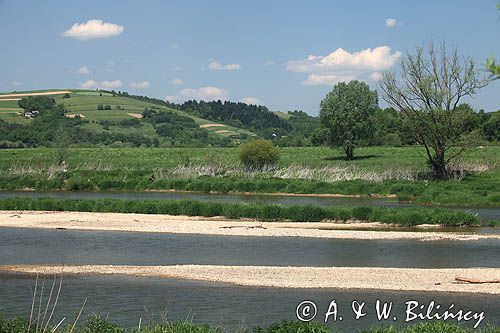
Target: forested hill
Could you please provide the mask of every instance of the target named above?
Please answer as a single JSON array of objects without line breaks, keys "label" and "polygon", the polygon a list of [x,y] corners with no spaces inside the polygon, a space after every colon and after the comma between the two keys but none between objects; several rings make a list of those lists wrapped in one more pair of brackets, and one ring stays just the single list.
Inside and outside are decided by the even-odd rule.
[{"label": "forested hill", "polygon": [[227,101],[223,102],[219,101],[213,101],[209,102],[192,100],[173,106],[191,115],[217,122],[221,122],[234,127],[244,128],[251,131],[258,132],[262,130],[271,128],[280,129],[288,131],[291,130],[291,126],[287,121],[271,111],[265,106],[249,105],[244,103]]}]

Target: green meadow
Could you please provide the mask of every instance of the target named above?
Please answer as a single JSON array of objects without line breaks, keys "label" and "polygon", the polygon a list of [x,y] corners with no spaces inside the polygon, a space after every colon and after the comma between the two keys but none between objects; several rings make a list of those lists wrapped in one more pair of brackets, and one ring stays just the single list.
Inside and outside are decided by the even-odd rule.
[{"label": "green meadow", "polygon": [[202,192],[252,192],[256,193],[281,192],[301,194],[337,194],[370,196],[377,195],[395,195],[399,200],[434,204],[500,207],[500,146],[489,146],[470,150],[457,163],[459,169],[470,170],[454,180],[442,181],[425,179],[427,170],[423,149],[418,147],[381,147],[359,148],[355,161],[345,161],[338,151],[322,147],[280,148],[280,161],[277,167],[267,170],[248,170],[239,164],[238,148],[70,148],[68,154],[67,163],[63,167],[54,165],[55,149],[47,148],[25,149],[0,149],[0,189],[23,189],[28,188],[48,190],[52,189],[97,191],[104,190],[123,190],[130,191],[153,190],[178,190]]}]

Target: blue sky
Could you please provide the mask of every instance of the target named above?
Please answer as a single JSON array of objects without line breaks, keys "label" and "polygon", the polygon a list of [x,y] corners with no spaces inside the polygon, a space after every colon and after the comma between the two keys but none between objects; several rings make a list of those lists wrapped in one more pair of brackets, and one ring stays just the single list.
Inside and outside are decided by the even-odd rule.
[{"label": "blue sky", "polygon": [[[274,110],[284,111],[299,109],[317,115],[320,101],[337,81],[361,78],[375,88],[378,74],[381,70],[397,68],[398,58],[422,43],[445,41],[449,46],[458,48],[462,54],[473,58],[479,67],[491,52],[500,57],[500,14],[495,8],[497,0],[402,1],[120,1],[0,1],[0,38],[2,45],[0,56],[0,91],[24,90],[50,88],[105,88],[178,101],[190,98],[204,99],[225,98],[235,101],[259,102]],[[488,111],[500,109],[500,82],[496,81],[481,91],[470,103],[477,109],[483,108]]]}]

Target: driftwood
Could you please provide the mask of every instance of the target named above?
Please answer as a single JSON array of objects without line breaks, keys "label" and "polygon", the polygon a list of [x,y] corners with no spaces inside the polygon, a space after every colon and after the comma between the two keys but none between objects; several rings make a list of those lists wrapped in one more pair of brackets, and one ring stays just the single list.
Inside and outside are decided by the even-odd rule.
[{"label": "driftwood", "polygon": [[253,229],[267,229],[266,227],[260,226],[223,226],[219,228],[228,229],[238,228]]},{"label": "driftwood", "polygon": [[500,280],[479,280],[471,278],[455,277],[455,280],[460,282],[464,282],[474,284],[485,284],[500,283]]}]

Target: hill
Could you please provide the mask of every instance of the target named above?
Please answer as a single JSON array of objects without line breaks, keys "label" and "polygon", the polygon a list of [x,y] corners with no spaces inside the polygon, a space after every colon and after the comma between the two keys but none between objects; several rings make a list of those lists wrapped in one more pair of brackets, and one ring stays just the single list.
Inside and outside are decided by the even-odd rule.
[{"label": "hill", "polygon": [[[110,140],[117,139],[111,142],[118,145],[132,135],[145,138],[135,141],[132,145],[142,142],[147,144],[165,146],[177,145],[176,146],[213,144],[221,146],[232,145],[255,135],[253,132],[211,120],[201,118],[170,107],[167,102],[142,96],[136,96],[116,92],[68,89],[64,90],[47,90],[29,91],[6,93],[0,93],[0,119],[12,124],[27,126],[35,120],[25,117],[23,109],[18,106],[20,99],[31,96],[46,96],[54,99],[57,104],[62,104],[65,118],[78,119],[80,128],[103,139],[110,144]],[[170,125],[151,122],[151,118],[145,119],[143,113],[147,111],[177,115],[167,119]],[[193,136],[203,142],[192,142]]]}]

